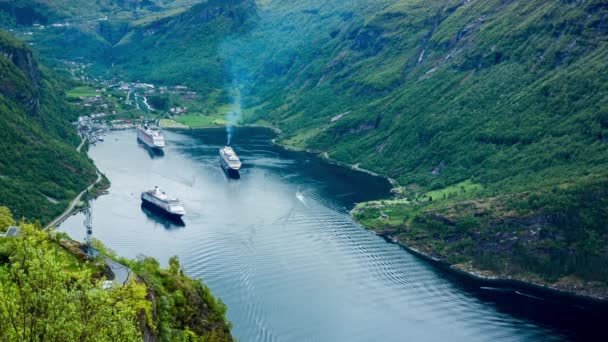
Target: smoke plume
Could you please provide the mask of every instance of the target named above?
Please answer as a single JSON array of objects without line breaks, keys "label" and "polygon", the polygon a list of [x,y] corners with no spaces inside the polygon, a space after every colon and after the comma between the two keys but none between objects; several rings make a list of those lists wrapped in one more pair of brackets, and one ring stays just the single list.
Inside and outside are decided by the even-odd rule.
[{"label": "smoke plume", "polygon": [[227,145],[231,144],[234,133],[234,127],[239,123],[241,116],[242,112],[241,107],[240,92],[237,86],[235,86],[230,90],[231,96],[231,111],[226,113],[226,125],[227,141]]}]

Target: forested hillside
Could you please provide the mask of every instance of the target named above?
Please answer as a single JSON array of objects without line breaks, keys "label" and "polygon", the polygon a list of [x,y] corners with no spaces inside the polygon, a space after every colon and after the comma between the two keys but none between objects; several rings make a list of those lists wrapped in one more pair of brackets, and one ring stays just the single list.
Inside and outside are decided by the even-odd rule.
[{"label": "forested hillside", "polygon": [[[553,1],[501,1],[479,0],[470,2],[454,1],[395,1],[373,11],[366,9],[350,14],[340,11],[340,2],[309,7],[272,20],[274,29],[266,28],[260,42],[275,41],[277,49],[263,49],[256,37],[243,39],[242,70],[237,76],[243,78],[248,108],[254,106],[254,118],[270,121],[286,132],[285,143],[330,153],[330,157],[388,175],[403,184],[416,184],[429,188],[439,188],[472,178],[477,182],[509,190],[526,190],[543,184],[549,179],[561,182],[591,174],[603,174],[607,160],[607,98],[606,71],[608,27],[604,20],[608,10],[600,1],[573,2]],[[261,52],[256,54],[246,48]]]},{"label": "forested hillside", "polygon": [[81,142],[69,122],[77,117],[65,100],[63,93],[63,83],[50,71],[39,65],[30,49],[4,32],[0,33],[0,204],[10,207],[16,216],[46,221],[63,211],[68,202],[96,178],[95,169],[92,163],[85,154],[76,153],[76,146]]},{"label": "forested hillside", "polygon": [[[477,260],[477,266],[508,273],[501,258],[519,253],[517,273],[531,272],[551,280],[574,274],[576,268],[594,269],[591,265],[608,265],[608,216],[603,189],[608,173],[608,5],[603,1],[399,0],[377,1],[288,1],[212,0],[193,5],[168,8],[126,22],[118,16],[83,32],[96,32],[91,36],[77,36],[78,49],[61,51],[49,43],[70,37],[68,30],[34,34],[32,40],[47,57],[83,58],[96,63],[96,71],[104,75],[191,86],[205,93],[209,108],[231,100],[226,89],[239,89],[243,112],[242,123],[268,124],[283,130],[278,142],[308,149],[335,160],[391,177],[401,184],[399,200],[361,209],[359,218],[376,230],[401,237],[402,242],[418,241],[420,248],[453,263]],[[514,241],[497,260],[485,257],[485,251],[500,237]],[[545,230],[540,239],[525,239],[531,228]],[[561,260],[545,270],[539,260]],[[380,213],[390,213],[388,222],[377,220]],[[577,276],[590,280],[591,272],[579,272]],[[498,226],[506,235],[495,233]]]},{"label": "forested hillside", "polygon": [[256,5],[252,0],[236,1],[211,0],[192,7],[185,11],[170,11],[165,14],[132,22],[129,26],[129,31],[112,49],[112,62],[114,66],[111,71],[111,75],[134,80],[142,80],[162,84],[184,84],[195,88],[212,102],[225,102],[224,87],[230,79],[226,69],[226,61],[217,54],[225,40],[232,36],[245,34],[252,28]]},{"label": "forested hillside", "polygon": [[[476,268],[491,270],[496,274],[547,283],[562,282],[562,290],[578,281],[563,277],[605,282],[608,232],[605,192],[601,190],[608,174],[608,90],[607,86],[608,34],[608,8],[602,1],[427,1],[397,0],[384,2],[307,1],[303,2],[271,1],[258,4],[246,30],[225,37],[217,52],[229,80],[215,88],[239,87],[243,104],[244,122],[270,124],[284,131],[279,142],[316,151],[336,160],[395,178],[403,187],[400,201],[362,207],[358,217],[380,233],[400,236],[400,240],[452,264],[473,262]],[[167,30],[196,31],[187,21],[171,20]],[[177,75],[184,75],[193,61],[182,63]],[[183,40],[189,49],[196,49],[195,40]],[[377,220],[381,213],[389,214],[389,221]],[[156,42],[161,46],[167,41],[162,35]],[[588,294],[599,295],[594,284]]]},{"label": "forested hillside", "polygon": [[[226,307],[220,300],[216,300],[204,284],[185,275],[177,257],[171,257],[169,270],[161,269],[157,260],[148,257],[135,261],[121,259],[122,263],[127,265],[137,274],[123,285],[118,281],[112,282],[109,288],[106,280],[116,277],[101,257],[91,258],[82,250],[80,244],[68,238],[65,233],[42,231],[41,226],[21,221],[19,237],[0,238],[0,319],[3,323],[0,327],[0,340],[6,341],[48,340],[59,341],[231,341],[230,324],[226,318]],[[15,222],[8,208],[0,206],[0,233]],[[109,256],[117,258],[99,242],[95,241],[95,246]]]},{"label": "forested hillside", "polygon": [[196,2],[196,0],[101,0],[97,1],[75,0],[0,0],[0,27],[14,29],[19,39],[35,41],[36,50],[42,52],[42,57],[53,63],[56,59],[83,60],[87,62],[96,62],[95,66],[102,70],[111,65],[112,47],[129,31],[129,22],[150,16],[155,16],[159,13],[172,10],[180,10]]}]

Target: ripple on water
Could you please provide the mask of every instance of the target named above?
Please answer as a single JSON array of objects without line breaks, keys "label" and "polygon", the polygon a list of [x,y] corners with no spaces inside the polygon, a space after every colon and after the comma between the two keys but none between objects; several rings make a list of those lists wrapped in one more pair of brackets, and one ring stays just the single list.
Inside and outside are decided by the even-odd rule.
[{"label": "ripple on water", "polygon": [[[93,202],[95,235],[120,254],[131,258],[141,253],[156,257],[164,265],[171,255],[178,254],[189,275],[203,278],[213,291],[227,303],[234,333],[240,341],[436,341],[557,340],[562,337],[550,329],[541,328],[536,322],[514,317],[497,309],[493,303],[486,302],[448,280],[433,267],[357,226],[346,212],[354,199],[371,198],[387,193],[375,189],[359,178],[349,179],[345,170],[313,161],[309,157],[282,151],[270,145],[266,133],[242,131],[235,135],[235,147],[246,163],[240,180],[229,181],[218,166],[217,150],[225,141],[224,131],[180,133],[167,132],[168,149],[162,158],[152,158],[128,138],[133,132],[110,133],[121,139],[92,147],[90,153],[99,167],[112,181],[111,193]],[[145,214],[139,207],[138,192],[157,184],[183,200],[189,213],[184,219],[185,227],[174,227]],[[81,236],[83,218],[77,214],[61,226],[75,237]]]}]

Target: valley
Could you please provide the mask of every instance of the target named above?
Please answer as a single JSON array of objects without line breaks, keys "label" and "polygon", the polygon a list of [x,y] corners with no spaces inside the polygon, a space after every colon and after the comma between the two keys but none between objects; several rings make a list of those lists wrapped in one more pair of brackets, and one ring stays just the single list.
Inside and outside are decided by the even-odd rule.
[{"label": "valley", "polygon": [[[602,17],[606,9],[594,1],[580,5],[542,2],[499,4],[495,1],[432,1],[421,7],[418,1],[307,1],[296,5],[282,1],[205,1],[174,6],[107,8],[115,14],[96,22],[35,31],[26,38],[46,58],[58,61],[69,58],[87,66],[85,77],[118,81],[152,83],[157,89],[143,91],[131,100],[138,109],[130,117],[161,117],[164,127],[220,127],[226,125],[229,113],[236,113],[237,124],[272,127],[283,133],[275,141],[289,147],[304,149],[346,165],[389,177],[397,186],[397,201],[358,207],[355,217],[374,231],[401,235],[402,242],[421,239],[412,227],[451,223],[420,246],[451,264],[469,263],[504,276],[530,273],[544,281],[579,277],[582,285],[588,276],[580,272],[579,261],[592,259],[607,265],[604,198],[588,202],[594,217],[560,218],[560,212],[577,210],[563,201],[570,196],[584,198],[588,188],[601,188],[606,181],[605,82],[601,82],[607,52]],[[515,271],[501,266],[504,257],[487,258],[470,238],[451,230],[449,225],[500,225],[522,254]],[[526,232],[508,224],[503,226],[504,217],[521,221],[542,215],[544,236],[564,236],[559,244],[541,240],[532,243],[519,235]],[[79,39],[85,49],[55,49],[65,45],[73,30],[95,37]],[[471,202],[490,203],[472,212],[487,219],[470,218],[470,210],[451,210]],[[534,266],[531,258],[559,259],[558,266]],[[430,221],[424,217],[436,212],[450,212],[448,220]],[[163,88],[184,87],[190,95],[163,94]],[[43,25],[42,21],[14,27],[22,33]],[[157,92],[149,98],[154,113],[144,103],[146,91]],[[561,256],[564,250],[577,249],[576,257]],[[381,220],[379,212],[390,212],[390,221]],[[505,202],[518,201],[516,213]]]},{"label": "valley", "polygon": [[[494,284],[595,306],[608,300],[608,85],[608,6],[602,1],[395,0],[379,1],[306,0],[295,3],[283,0],[102,0],[89,4],[79,0],[0,0],[0,68],[4,82],[0,83],[0,127],[3,135],[0,157],[0,204],[9,207],[15,216],[46,224],[59,215],[82,190],[96,180],[99,163],[86,153],[105,146],[97,142],[105,129],[128,129],[145,122],[157,124],[178,144],[173,151],[181,156],[193,149],[200,154],[179,160],[186,164],[208,159],[207,149],[217,149],[219,132],[230,134],[243,130],[269,128],[275,132],[271,147],[260,143],[254,134],[246,137],[268,154],[306,152],[297,156],[345,168],[343,172],[362,171],[390,180],[391,191],[349,202],[338,211],[368,230],[428,261],[441,270],[472,276],[480,284]],[[243,310],[235,317],[247,327],[236,329],[238,335],[257,340],[277,340],[276,336],[254,325],[255,319],[269,319],[265,313]],[[250,172],[275,175],[261,164],[271,157],[250,152],[259,159]],[[310,334],[326,340],[319,331],[297,336],[265,321],[280,336],[297,339]],[[204,277],[195,258],[192,254],[187,267]],[[320,206],[341,200],[323,193]],[[570,338],[580,337],[580,325],[565,333]],[[213,285],[221,291],[222,277],[214,273]],[[87,142],[83,144],[73,127],[76,121]],[[363,191],[360,183],[350,183],[352,193]],[[207,227],[205,218],[197,217],[194,224]],[[291,155],[274,163],[293,163]],[[278,190],[292,183],[274,182]],[[539,323],[544,328],[565,323]],[[170,256],[159,254],[162,264]],[[99,210],[113,211],[111,204]]]}]

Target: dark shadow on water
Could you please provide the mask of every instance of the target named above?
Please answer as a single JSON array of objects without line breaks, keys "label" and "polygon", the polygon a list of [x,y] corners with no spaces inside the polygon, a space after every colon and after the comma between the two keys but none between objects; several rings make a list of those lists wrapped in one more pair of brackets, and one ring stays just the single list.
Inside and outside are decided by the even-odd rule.
[{"label": "dark shadow on water", "polygon": [[181,218],[169,216],[160,212],[154,209],[150,206],[142,203],[140,207],[142,211],[147,217],[150,220],[162,225],[167,230],[177,229],[185,227],[185,223]]},{"label": "dark shadow on water", "polygon": [[137,140],[138,146],[147,151],[151,159],[162,157],[164,156],[164,150],[160,149],[154,149],[150,148],[142,142],[141,141],[138,137]]},{"label": "dark shadow on water", "polygon": [[[423,259],[439,275],[453,284],[461,291],[473,296],[486,305],[491,305],[499,312],[515,317],[533,322],[540,326],[552,329],[573,341],[608,341],[608,330],[604,329],[603,325],[608,314],[608,303],[584,299],[557,293],[512,281],[488,280],[475,279],[464,274],[457,273],[442,264],[432,261],[416,253],[412,253],[415,257]],[[389,243],[393,243],[389,238],[384,238]]]},{"label": "dark shadow on water", "polygon": [[226,169],[222,164],[220,161],[220,166],[224,172],[225,175],[229,180],[236,179],[234,180],[239,179],[241,178],[241,174],[239,171],[230,169]]},{"label": "dark shadow on water", "polygon": [[[388,180],[383,177],[375,177],[363,172],[328,163],[326,160],[315,155],[299,151],[291,151],[272,144],[271,140],[277,137],[276,133],[269,129],[257,127],[240,127],[235,129],[233,139],[233,146],[241,158],[243,165],[240,173],[245,179],[251,170],[272,167],[272,162],[288,160],[293,161],[292,168],[298,175],[306,175],[307,181],[312,179],[322,182],[323,186],[318,189],[321,197],[333,197],[335,193],[344,195],[333,199],[342,207],[351,208],[357,203],[372,200],[386,198],[391,196],[390,190],[392,186]],[[214,150],[193,149],[183,150],[184,153],[194,157],[207,153],[216,156],[215,146],[220,147],[224,145],[226,140],[226,130],[222,129],[190,130],[180,131],[185,135],[191,136],[209,146],[214,146]],[[352,190],[356,184],[357,190]]]}]

